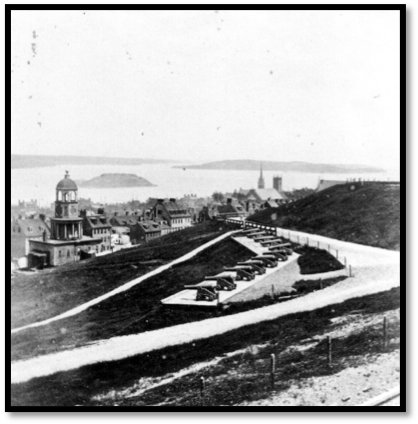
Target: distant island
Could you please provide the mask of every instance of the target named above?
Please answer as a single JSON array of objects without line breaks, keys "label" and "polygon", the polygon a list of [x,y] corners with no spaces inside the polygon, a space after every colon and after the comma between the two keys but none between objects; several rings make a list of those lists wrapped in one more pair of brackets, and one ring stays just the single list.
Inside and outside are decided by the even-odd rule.
[{"label": "distant island", "polygon": [[369,166],[359,165],[341,165],[319,164],[295,161],[291,162],[264,161],[248,160],[226,160],[222,161],[212,162],[200,165],[195,165],[173,166],[173,168],[192,169],[217,170],[243,170],[247,171],[252,170],[260,170],[260,165],[262,162],[263,171],[291,172],[322,173],[372,173],[385,172],[383,169]]},{"label": "distant island", "polygon": [[94,157],[86,156],[60,156],[38,155],[23,155],[11,154],[11,169],[47,167],[63,165],[137,165],[175,162],[177,161],[170,161],[153,159],[131,158]]},{"label": "distant island", "polygon": [[80,180],[76,181],[79,187],[90,188],[115,188],[138,187],[155,187],[155,185],[151,183],[147,180],[134,174],[114,173],[107,173],[94,178],[89,180]]}]

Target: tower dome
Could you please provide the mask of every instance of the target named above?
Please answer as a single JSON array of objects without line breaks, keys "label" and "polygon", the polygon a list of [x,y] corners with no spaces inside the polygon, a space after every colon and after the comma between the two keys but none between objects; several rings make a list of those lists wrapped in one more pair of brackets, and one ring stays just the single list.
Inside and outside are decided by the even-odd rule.
[{"label": "tower dome", "polygon": [[57,185],[56,189],[59,190],[78,190],[78,188],[75,182],[71,179],[70,178],[69,173],[70,172],[66,171],[65,178],[60,181]]}]

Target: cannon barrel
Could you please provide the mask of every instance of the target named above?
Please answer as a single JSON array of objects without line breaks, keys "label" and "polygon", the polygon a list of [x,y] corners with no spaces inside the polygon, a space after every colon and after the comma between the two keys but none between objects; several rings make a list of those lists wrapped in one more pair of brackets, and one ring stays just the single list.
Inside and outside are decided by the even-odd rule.
[{"label": "cannon barrel", "polygon": [[221,279],[234,281],[232,280],[234,280],[232,276],[226,275],[218,275],[214,276],[207,276],[205,277],[205,281],[210,280],[217,280]]},{"label": "cannon barrel", "polygon": [[271,247],[291,247],[291,244],[289,243],[273,243],[272,242]]},{"label": "cannon barrel", "polygon": [[238,265],[234,267],[229,267],[223,268],[227,271],[235,271],[239,270],[250,271],[250,272],[254,270],[253,269],[250,265]]},{"label": "cannon barrel", "polygon": [[247,237],[252,238],[254,238],[261,235],[265,235],[265,233],[263,232],[255,232],[257,233],[253,233],[247,234]]},{"label": "cannon barrel", "polygon": [[263,261],[259,260],[255,260],[251,259],[243,262],[238,262],[239,265],[252,265],[250,264],[261,265],[261,266],[263,265]]},{"label": "cannon barrel", "polygon": [[217,283],[215,282],[208,282],[203,284],[197,285],[185,285],[184,288],[187,289],[196,290],[204,288],[207,289],[214,289],[217,287]]},{"label": "cannon barrel", "polygon": [[253,239],[258,240],[272,239],[276,238],[274,236],[266,234],[267,235],[263,235],[257,236]]}]

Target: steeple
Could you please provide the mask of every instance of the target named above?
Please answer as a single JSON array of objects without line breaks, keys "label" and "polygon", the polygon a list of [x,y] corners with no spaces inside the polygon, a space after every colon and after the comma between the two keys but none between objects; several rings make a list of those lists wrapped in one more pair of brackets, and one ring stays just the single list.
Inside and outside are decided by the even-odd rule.
[{"label": "steeple", "polygon": [[260,176],[258,182],[258,188],[260,189],[264,189],[265,187],[265,185],[263,175],[262,163],[260,163]]}]

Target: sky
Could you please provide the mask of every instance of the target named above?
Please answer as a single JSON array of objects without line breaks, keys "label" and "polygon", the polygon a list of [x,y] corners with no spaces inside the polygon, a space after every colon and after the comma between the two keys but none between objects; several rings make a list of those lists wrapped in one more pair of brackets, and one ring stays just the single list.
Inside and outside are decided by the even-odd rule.
[{"label": "sky", "polygon": [[222,10],[192,11],[88,11],[12,11],[11,79],[12,83],[12,153],[152,158],[204,163],[217,160],[244,159],[373,165],[385,168],[398,168],[400,159],[400,84],[399,11],[234,11]]}]

